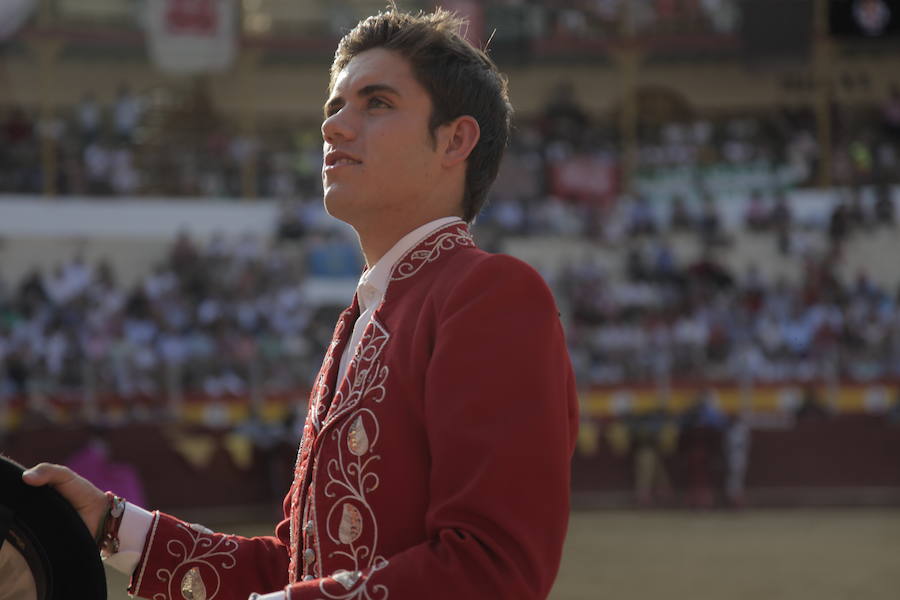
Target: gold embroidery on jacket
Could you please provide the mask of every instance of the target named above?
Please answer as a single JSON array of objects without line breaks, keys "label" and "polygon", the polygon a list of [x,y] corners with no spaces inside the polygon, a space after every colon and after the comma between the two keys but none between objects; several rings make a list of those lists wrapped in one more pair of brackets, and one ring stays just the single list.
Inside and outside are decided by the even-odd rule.
[{"label": "gold embroidery on jacket", "polygon": [[338,532],[338,537],[342,544],[351,544],[359,538],[362,532],[362,517],[360,511],[354,506],[348,502],[343,504],[343,512]]},{"label": "gold embroidery on jacket", "polygon": [[369,441],[365,429],[362,417],[358,416],[351,427],[348,436],[348,448],[351,453],[356,456],[361,456],[367,452],[369,447]]},{"label": "gold embroidery on jacket", "polygon": [[[159,580],[169,584],[169,592],[155,594],[152,600],[169,600],[177,598],[176,588],[185,600],[212,600],[217,597],[221,586],[221,576],[220,571],[233,569],[238,564],[234,554],[238,548],[237,541],[226,535],[211,535],[200,532],[187,525],[179,523],[176,528],[187,534],[189,541],[185,541],[184,537],[170,539],[166,544],[165,548],[168,554],[180,562],[171,569],[157,569],[156,576]],[[190,567],[175,589],[176,582],[173,577],[184,567]],[[203,566],[208,574],[204,581],[199,570]]]},{"label": "gold embroidery on jacket", "polygon": [[197,567],[193,567],[183,577],[181,583],[181,594],[184,600],[206,600],[206,589],[201,576]]}]

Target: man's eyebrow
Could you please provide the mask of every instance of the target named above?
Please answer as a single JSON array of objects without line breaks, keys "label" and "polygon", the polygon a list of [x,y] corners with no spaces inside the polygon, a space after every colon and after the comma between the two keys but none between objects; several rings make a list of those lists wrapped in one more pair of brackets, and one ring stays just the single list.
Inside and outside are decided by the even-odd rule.
[{"label": "man's eyebrow", "polygon": [[389,93],[394,95],[401,96],[398,90],[387,84],[378,83],[365,86],[356,93],[360,97],[366,97],[378,93]]},{"label": "man's eyebrow", "polygon": [[[358,97],[363,98],[380,93],[387,93],[399,96],[403,96],[397,89],[387,84],[379,83],[375,83],[363,87],[358,90],[356,94]],[[341,107],[345,102],[343,96],[336,96],[329,99],[324,106],[323,109],[326,118],[329,114],[330,110]]]}]

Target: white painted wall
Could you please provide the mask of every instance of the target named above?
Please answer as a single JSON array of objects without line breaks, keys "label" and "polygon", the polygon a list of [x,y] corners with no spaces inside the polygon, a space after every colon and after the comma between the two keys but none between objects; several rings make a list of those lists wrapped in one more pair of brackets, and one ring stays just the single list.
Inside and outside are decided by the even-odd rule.
[{"label": "white painted wall", "polygon": [[0,235],[27,237],[86,236],[131,238],[155,238],[172,239],[181,229],[187,229],[194,237],[205,238],[217,231],[229,236],[250,233],[269,236],[275,228],[279,212],[278,202],[265,200],[253,201],[148,199],[133,200],[68,197],[56,199],[47,199],[31,196],[0,195]]}]

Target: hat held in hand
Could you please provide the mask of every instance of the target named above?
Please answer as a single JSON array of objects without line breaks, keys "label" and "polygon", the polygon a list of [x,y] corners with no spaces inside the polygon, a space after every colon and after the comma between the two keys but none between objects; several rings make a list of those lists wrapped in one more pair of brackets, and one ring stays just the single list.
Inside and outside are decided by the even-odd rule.
[{"label": "hat held in hand", "polygon": [[23,467],[8,458],[0,456],[0,600],[60,600],[77,598],[81,600],[105,600],[107,596],[105,574],[95,540],[74,508],[53,489],[47,486],[33,488],[22,481]]}]

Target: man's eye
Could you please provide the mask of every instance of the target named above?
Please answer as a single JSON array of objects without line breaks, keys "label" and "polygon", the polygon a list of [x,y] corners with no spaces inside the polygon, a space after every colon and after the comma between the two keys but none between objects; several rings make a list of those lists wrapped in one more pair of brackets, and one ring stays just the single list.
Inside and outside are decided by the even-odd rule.
[{"label": "man's eye", "polygon": [[384,108],[391,106],[387,102],[380,98],[376,97],[371,97],[368,102],[368,108]]}]

